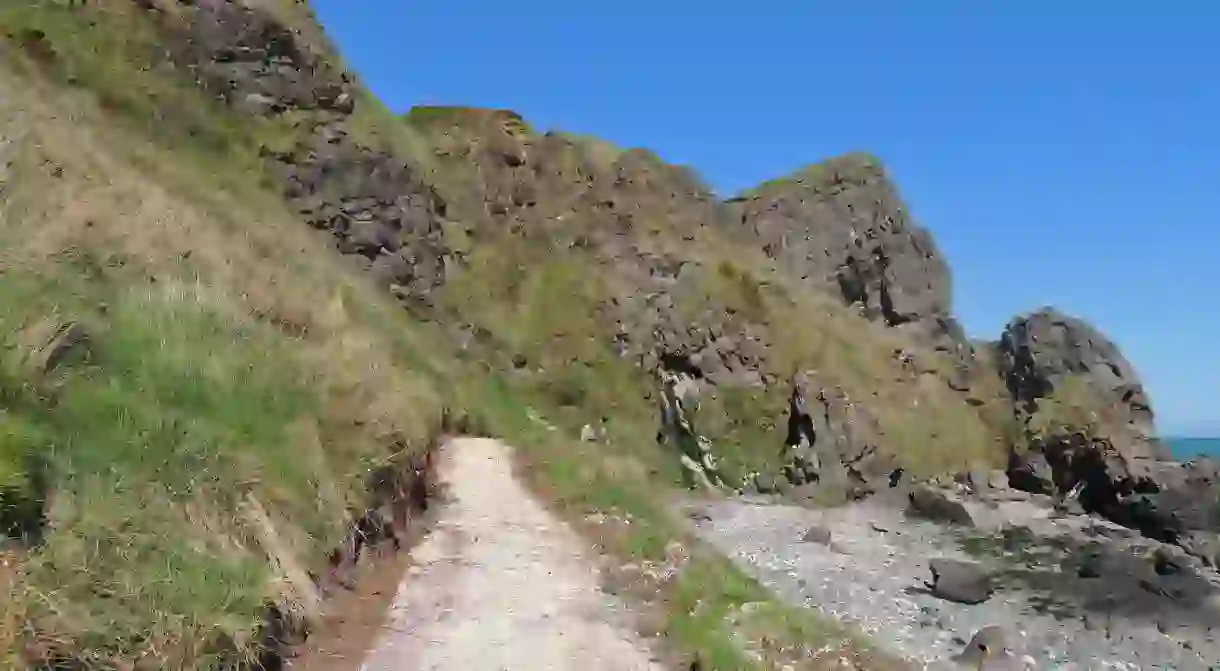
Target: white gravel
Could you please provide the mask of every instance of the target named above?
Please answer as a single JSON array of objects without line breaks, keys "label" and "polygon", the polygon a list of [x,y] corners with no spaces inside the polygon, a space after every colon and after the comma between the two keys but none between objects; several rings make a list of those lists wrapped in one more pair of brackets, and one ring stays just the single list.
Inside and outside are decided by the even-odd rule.
[{"label": "white gravel", "polygon": [[[841,508],[817,510],[745,500],[720,501],[703,506],[710,519],[695,524],[699,534],[788,602],[815,608],[869,634],[881,647],[919,664],[940,666],[982,627],[997,624],[1005,630],[1011,651],[1031,669],[1176,669],[1198,671],[1220,668],[1220,647],[1206,629],[1174,630],[1171,635],[1161,633],[1153,623],[1110,617],[1060,619],[1034,611],[1029,593],[1004,589],[983,604],[969,606],[942,600],[920,589],[929,576],[928,560],[938,557],[970,559],[946,530],[935,523],[908,519],[898,510],[875,499]],[[831,546],[799,540],[813,524],[832,531]]]}]

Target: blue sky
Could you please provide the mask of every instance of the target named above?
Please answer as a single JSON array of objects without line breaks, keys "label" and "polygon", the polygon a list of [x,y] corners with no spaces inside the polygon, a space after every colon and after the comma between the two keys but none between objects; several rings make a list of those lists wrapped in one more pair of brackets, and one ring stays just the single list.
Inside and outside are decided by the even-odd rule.
[{"label": "blue sky", "polygon": [[540,0],[491,1],[313,0],[319,16],[353,68],[395,110],[433,103],[511,108],[539,127],[593,134],[626,146],[647,146],[669,161],[691,165],[724,195],[838,153],[862,148],[883,158],[917,219],[932,230],[954,271],[956,311],[973,337],[995,337],[1012,315],[1049,303],[1090,320],[1117,341],[1146,380],[1164,433],[1220,433],[1220,200],[1220,8],[1207,3],[900,1],[877,2],[633,0],[580,3]]}]

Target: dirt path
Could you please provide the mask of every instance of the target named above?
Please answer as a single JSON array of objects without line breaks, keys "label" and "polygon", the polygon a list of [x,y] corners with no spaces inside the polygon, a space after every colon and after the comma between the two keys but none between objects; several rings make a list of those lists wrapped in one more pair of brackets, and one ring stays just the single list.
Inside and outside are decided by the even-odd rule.
[{"label": "dirt path", "polygon": [[362,667],[363,671],[415,670],[459,671],[632,670],[662,670],[643,643],[630,629],[620,605],[601,591],[595,565],[579,537],[542,507],[513,476],[509,448],[496,441],[484,439],[455,439],[441,452],[440,477],[449,494],[433,531],[412,554],[415,564],[400,586],[380,638]]}]

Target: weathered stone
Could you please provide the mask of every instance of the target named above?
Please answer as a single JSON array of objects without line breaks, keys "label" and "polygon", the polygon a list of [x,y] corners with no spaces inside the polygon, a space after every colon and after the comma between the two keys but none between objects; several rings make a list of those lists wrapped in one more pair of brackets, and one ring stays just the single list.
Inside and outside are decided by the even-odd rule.
[{"label": "weathered stone", "polygon": [[354,98],[349,91],[350,79],[328,59],[315,52],[294,33],[271,16],[242,3],[229,0],[203,0],[188,4],[185,12],[177,12],[165,26],[174,32],[184,31],[179,37],[165,41],[169,54],[179,65],[190,67],[203,85],[238,108],[261,114],[276,114],[292,109],[322,109],[347,114],[352,112]]},{"label": "weathered stone", "polygon": [[1215,568],[1220,568],[1220,534],[1208,532],[1192,531],[1187,534],[1180,540],[1182,548],[1187,552],[1201,561],[1206,565]]},{"label": "weathered stone", "polygon": [[755,489],[762,494],[771,494],[777,492],[779,488],[776,482],[775,477],[769,474],[763,473],[755,476]]},{"label": "weathered stone", "polygon": [[730,202],[734,219],[762,243],[763,250],[790,272],[822,288],[838,292],[845,302],[859,304],[867,315],[953,349],[965,342],[964,336],[950,314],[950,273],[930,235],[911,221],[898,194],[877,159],[857,154],[832,159],[785,179],[773,181]]},{"label": "weathered stone", "polygon": [[393,284],[403,285],[408,283],[413,275],[413,269],[410,263],[399,254],[382,250],[372,261],[369,270],[379,283],[385,286]]},{"label": "weathered stone", "polygon": [[[444,260],[449,254],[438,224],[445,214],[445,203],[403,159],[387,148],[366,146],[346,132],[347,117],[354,112],[356,96],[353,80],[329,54],[321,53],[273,15],[257,7],[232,0],[203,0],[185,5],[161,23],[166,54],[177,67],[188,69],[201,86],[244,114],[275,117],[289,112],[306,113],[297,124],[308,130],[296,149],[268,155],[269,168],[282,181],[284,194],[303,219],[314,227],[332,232],[343,253],[365,256],[381,285],[397,285],[401,296],[429,305],[428,294],[444,280]],[[412,248],[399,258],[385,254],[399,251],[406,244]]]},{"label": "weathered stone", "polygon": [[1164,447],[1155,437],[1154,416],[1149,399],[1136,372],[1114,343],[1084,321],[1046,307],[1031,314],[1019,317],[1010,322],[1002,335],[998,348],[1000,370],[1013,400],[1029,415],[1038,414],[1041,402],[1059,392],[1070,393],[1070,398],[1059,398],[1059,403],[1084,405],[1080,409],[1090,413],[1096,424],[1093,437],[1109,439],[1127,460],[1145,460],[1168,457]]},{"label": "weathered stone", "polygon": [[830,530],[824,527],[815,525],[809,528],[801,537],[801,542],[829,545],[832,540],[832,534]]},{"label": "weathered stone", "polygon": [[993,590],[990,577],[982,567],[975,563],[949,559],[940,558],[931,560],[930,567],[933,579],[929,587],[934,595],[940,598],[960,603],[971,604],[982,603],[991,597]]},{"label": "weathered stone", "polygon": [[962,502],[953,499],[945,492],[926,485],[917,485],[908,495],[910,505],[907,511],[911,514],[935,521],[968,527],[976,527],[976,522]]},{"label": "weathered stone", "polygon": [[1038,451],[1018,451],[1014,449],[1009,454],[1007,477],[1011,486],[1022,491],[1038,494],[1049,494],[1055,490],[1053,470],[1044,455]]},{"label": "weathered stone", "polygon": [[1095,542],[1084,546],[1075,555],[1076,570],[1079,577],[1087,579],[1097,578],[1101,577],[1103,570],[1103,558],[1101,554],[1100,549]]},{"label": "weathered stone", "polygon": [[89,352],[89,336],[85,327],[80,323],[71,321],[63,322],[53,319],[43,319],[34,322],[16,334],[15,345],[7,356],[11,358],[11,365],[24,371],[33,379],[38,379],[52,372],[70,358],[77,356],[87,356]]}]

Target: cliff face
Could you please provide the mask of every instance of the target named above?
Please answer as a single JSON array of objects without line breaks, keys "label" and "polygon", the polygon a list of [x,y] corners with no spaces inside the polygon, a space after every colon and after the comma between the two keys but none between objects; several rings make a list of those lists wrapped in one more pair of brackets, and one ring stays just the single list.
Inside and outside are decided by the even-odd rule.
[{"label": "cliff face", "polygon": [[[607,353],[646,372],[677,364],[695,371],[710,389],[752,398],[745,406],[724,409],[715,427],[753,426],[752,431],[715,437],[758,444],[774,441],[790,376],[810,368],[823,397],[860,399],[849,404],[875,427],[849,439],[829,427],[848,463],[879,450],[898,459],[917,441],[987,442],[977,449],[953,448],[961,465],[990,453],[1000,460],[1012,438],[1008,423],[1026,424],[1033,404],[1067,371],[1097,390],[1087,402],[1124,404],[1125,420],[1104,431],[1151,454],[1151,411],[1133,372],[1113,346],[1076,321],[1039,315],[1013,323],[993,357],[968,343],[951,312],[951,273],[928,232],[916,225],[878,159],[861,154],[838,157],[721,202],[690,170],[665,163],[652,154],[556,132],[538,133],[514,112],[463,108],[417,108],[389,130],[351,75],[339,67],[330,48],[284,21],[284,13],[233,0],[147,3],[174,66],[239,115],[260,120],[273,130],[262,150],[269,170],[304,223],[331,233],[340,252],[353,257],[408,304],[514,350],[515,366],[531,367],[549,355],[537,344],[558,333],[573,350],[555,365],[583,365]],[[491,319],[459,304],[496,294],[499,306],[524,301],[509,270],[523,277],[574,274],[560,298],[593,315],[576,326],[556,318],[523,330],[521,317]],[[914,435],[899,426],[912,406],[933,417]],[[508,267],[491,268],[486,257],[495,249],[523,255]],[[852,346],[863,351],[850,357],[834,349]]]},{"label": "cliff face", "polygon": [[192,73],[200,87],[242,116],[262,120],[273,129],[274,139],[262,148],[270,172],[278,179],[285,197],[308,225],[333,234],[340,252],[354,257],[373,272],[379,283],[413,302],[427,304],[430,292],[441,282],[445,253],[440,223],[445,214],[445,204],[402,152],[395,152],[387,138],[359,131],[373,112],[362,108],[370,104],[351,76],[339,66],[327,46],[307,39],[277,16],[246,3],[229,0],[206,0],[195,3],[150,3],[147,11],[156,22],[171,63],[180,73]]},{"label": "cliff face", "polygon": [[736,220],[757,239],[765,253],[788,271],[824,291],[837,292],[846,303],[859,305],[866,316],[903,329],[947,352],[964,345],[964,335],[951,315],[951,279],[949,269],[929,233],[912,222],[902,200],[877,159],[863,154],[839,157],[755,189],[730,202]]},{"label": "cliff face", "polygon": [[[655,372],[678,371],[694,377],[704,396],[694,423],[715,448],[735,484],[800,499],[837,501],[869,494],[897,480],[1005,464],[1021,487],[1063,493],[1088,480],[1095,511],[1163,538],[1182,538],[1220,523],[1204,502],[1219,485],[1214,467],[1166,465],[1154,436],[1152,408],[1136,375],[1114,344],[1083,322],[1047,310],[1015,319],[998,343],[967,343],[952,314],[952,280],[930,234],[917,226],[879,161],[863,155],[840,156],[721,202],[694,172],[653,155],[559,132],[538,132],[513,111],[428,106],[395,118],[366,94],[295,0],[120,0],[75,5],[47,0],[0,8],[0,55],[20,54],[23,72],[4,82],[47,84],[66,98],[88,91],[111,121],[154,148],[135,158],[111,147],[95,165],[60,148],[44,157],[26,145],[21,180],[0,185],[5,196],[30,178],[50,204],[39,217],[62,224],[58,239],[29,216],[15,250],[45,244],[90,273],[87,315],[104,324],[126,314],[128,321],[99,331],[102,356],[106,337],[145,324],[145,303],[123,304],[114,284],[209,284],[223,295],[223,313],[193,329],[203,340],[183,355],[153,351],[167,341],[155,332],[127,344],[170,372],[187,360],[228,362],[224,388],[202,370],[189,376],[217,406],[201,423],[212,446],[235,442],[222,428],[249,421],[249,406],[268,407],[318,392],[319,438],[299,426],[298,406],[286,406],[232,458],[234,471],[202,509],[180,519],[164,498],[122,493],[167,517],[130,537],[162,543],[129,561],[120,550],[106,560],[132,573],[112,592],[160,586],[165,556],[222,538],[216,558],[192,559],[202,582],[244,588],[240,612],[219,589],[213,605],[152,593],[148,612],[124,612],[122,641],[102,617],[62,621],[59,611],[40,612],[40,627],[67,630],[65,641],[138,650],[150,627],[196,621],[193,645],[226,645],[209,620],[255,622],[264,594],[265,557],[243,554],[252,570],[236,577],[225,555],[244,531],[227,527],[200,541],[189,530],[235,516],[229,494],[249,485],[296,527],[301,545],[318,552],[359,495],[335,473],[357,472],[391,444],[421,446],[435,429],[419,417],[439,413],[438,391],[419,377],[463,356],[525,390],[554,421],[582,425],[604,417],[635,445],[647,445],[659,421]],[[426,348],[409,372],[388,364],[388,351],[403,349],[393,320],[365,324],[343,300],[323,300],[336,286],[370,305],[382,298],[367,282],[350,282],[304,233],[311,228],[406,308],[451,338]],[[783,451],[793,382],[799,372],[808,380],[806,404],[817,460]],[[108,548],[109,518],[90,527],[57,516],[67,551],[45,565],[79,567],[78,548]],[[162,395],[121,370],[117,386],[93,389],[102,401],[119,388],[150,408],[175,399],[182,382],[171,376]],[[153,417],[149,427],[115,429],[115,455],[153,433],[175,446],[178,424]],[[59,593],[74,607],[94,608],[91,578],[68,571],[76,581]],[[27,372],[0,371],[0,404],[21,397]],[[216,203],[224,176],[244,182],[251,204]],[[294,482],[262,483],[259,476],[286,463],[301,467]],[[164,154],[221,159],[174,173]],[[323,529],[313,529],[318,499],[331,500],[344,493]],[[196,482],[180,451],[162,456],[185,482]],[[44,144],[71,130],[62,118],[38,111],[49,124]],[[0,99],[5,149],[18,125]],[[87,199],[113,207],[107,216],[81,215]],[[49,502],[23,493],[22,502],[45,516]],[[655,472],[614,465],[653,486]],[[255,367],[269,377],[261,387],[245,384]],[[165,312],[161,326],[178,325],[179,312]],[[88,185],[86,200],[62,185]],[[93,489],[113,499],[111,481]],[[285,347],[262,346],[251,331]]]},{"label": "cliff face", "polygon": [[[779,455],[785,437],[786,403],[793,374],[804,370],[812,383],[828,465],[840,464],[847,483],[837,495],[872,490],[901,463],[919,470],[1001,461],[1004,450],[993,422],[1005,420],[997,377],[977,367],[948,313],[948,273],[924,231],[908,226],[893,189],[875,162],[865,164],[857,186],[834,189],[794,179],[762,188],[756,200],[721,202],[687,169],[667,164],[645,150],[628,150],[558,132],[537,133],[513,113],[462,108],[418,108],[405,120],[430,140],[436,161],[429,175],[446,200],[465,241],[456,258],[458,306],[450,321],[468,320],[490,337],[527,327],[486,316],[495,310],[462,310],[484,292],[469,286],[498,287],[512,282],[508,273],[490,276],[480,248],[519,254],[514,265],[525,275],[547,275],[546,266],[568,260],[596,283],[579,309],[598,315],[582,334],[611,346],[613,358],[650,374],[659,367],[694,372],[707,392],[700,420],[710,439],[733,449],[740,476],[758,469],[809,495],[817,488]],[[819,264],[776,253],[787,239],[815,238],[823,258],[833,243],[834,260]],[[555,361],[551,352],[519,352],[520,367],[546,369],[588,362],[588,351]],[[823,204],[773,217],[763,202],[798,203],[805,187]],[[845,157],[807,172],[834,172],[836,166],[861,166],[859,157]],[[542,335],[501,340],[500,349],[511,349]],[[858,244],[850,241],[853,227],[861,231]],[[500,303],[523,299],[503,294]]]}]

